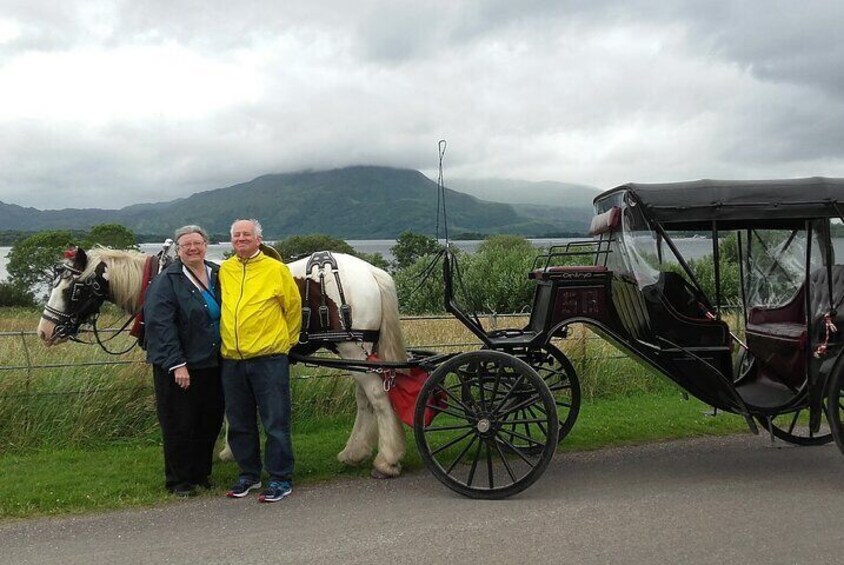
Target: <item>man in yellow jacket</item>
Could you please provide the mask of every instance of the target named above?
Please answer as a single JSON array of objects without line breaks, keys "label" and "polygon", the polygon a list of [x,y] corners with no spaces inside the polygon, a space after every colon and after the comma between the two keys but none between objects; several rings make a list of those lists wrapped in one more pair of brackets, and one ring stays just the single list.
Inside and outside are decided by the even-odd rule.
[{"label": "man in yellow jacket", "polygon": [[222,263],[219,276],[222,293],[221,333],[222,377],[229,431],[228,436],[229,445],[240,468],[239,480],[226,495],[238,499],[261,487],[261,457],[256,412],[260,417],[266,436],[264,452],[264,468],[269,476],[269,484],[259,497],[260,502],[276,502],[291,493],[294,461],[290,430],[291,407],[288,352],[298,339],[301,321],[301,297],[288,267],[279,260],[264,253],[261,248],[262,228],[258,220],[236,220],[231,227],[231,243],[236,254]]}]

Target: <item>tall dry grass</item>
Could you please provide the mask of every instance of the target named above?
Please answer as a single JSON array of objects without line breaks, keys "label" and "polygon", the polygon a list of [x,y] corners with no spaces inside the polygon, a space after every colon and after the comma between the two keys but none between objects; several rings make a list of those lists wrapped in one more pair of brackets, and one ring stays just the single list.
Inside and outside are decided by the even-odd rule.
[{"label": "tall dry grass", "polygon": [[[144,363],[144,352],[138,348],[118,357],[107,355],[98,346],[71,343],[45,348],[33,333],[40,313],[31,310],[0,309],[0,452],[43,446],[83,446],[122,440],[158,442],[159,435],[155,412],[150,368]],[[584,399],[588,400],[671,390],[676,386],[634,361],[583,327],[574,326],[566,339],[554,340],[554,344],[570,358],[578,374]],[[300,431],[318,427],[327,420],[352,420],[355,408],[353,380],[341,371],[296,364],[292,372],[292,395],[294,407],[294,426]],[[402,319],[402,329],[408,347],[445,352],[467,351],[480,347],[480,342],[456,319],[446,316]],[[488,317],[480,318],[486,329],[525,327],[528,317]],[[131,344],[131,338],[122,335],[107,344],[118,351]],[[113,314],[103,320],[104,324],[120,324]]]}]

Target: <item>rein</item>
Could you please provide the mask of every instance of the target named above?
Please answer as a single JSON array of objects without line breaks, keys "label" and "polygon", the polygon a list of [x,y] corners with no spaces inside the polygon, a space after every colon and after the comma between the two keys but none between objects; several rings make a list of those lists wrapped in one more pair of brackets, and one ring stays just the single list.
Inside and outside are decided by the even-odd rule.
[{"label": "rein", "polygon": [[[92,305],[94,310],[83,318],[80,314],[69,314],[46,305],[41,317],[55,324],[55,335],[79,343],[90,345],[97,344],[105,353],[116,356],[124,354],[141,343],[143,331],[142,308],[146,291],[152,279],[160,273],[173,259],[167,254],[174,241],[167,239],[159,253],[147,259],[139,298],[140,312],[133,314],[128,314],[127,319],[111,337],[103,339],[97,324],[103,302],[109,297],[109,284],[98,268],[94,277],[84,282],[77,280],[72,283],[70,302],[79,301],[84,289],[88,288],[89,294],[76,312],[84,312]],[[125,331],[135,321],[135,325],[129,333],[137,339],[124,349],[119,351],[109,349],[106,344]],[[79,329],[82,324],[91,324],[96,341],[86,341],[78,338]],[[79,277],[82,273],[79,269],[66,265],[60,268],[73,276]]]},{"label": "rein", "polygon": [[96,313],[92,318],[92,329],[96,341],[85,341],[80,339],[74,335],[69,337],[70,340],[79,343],[90,345],[97,344],[107,354],[115,356],[125,354],[137,345],[137,340],[131,343],[126,349],[119,351],[110,350],[105,344],[112,340],[124,331],[135,319],[135,315],[128,315],[127,319],[119,329],[115,331],[111,337],[104,339],[100,338],[100,331],[96,325],[100,314]]}]

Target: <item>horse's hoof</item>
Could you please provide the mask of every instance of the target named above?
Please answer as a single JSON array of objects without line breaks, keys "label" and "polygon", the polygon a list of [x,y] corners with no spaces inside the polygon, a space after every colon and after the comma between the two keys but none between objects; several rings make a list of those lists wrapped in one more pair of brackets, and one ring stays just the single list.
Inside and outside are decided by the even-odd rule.
[{"label": "horse's hoof", "polygon": [[367,457],[356,457],[352,458],[345,454],[345,452],[341,452],[336,458],[341,463],[348,466],[356,467],[360,465]]},{"label": "horse's hoof", "polygon": [[375,479],[390,479],[395,477],[393,475],[389,475],[382,472],[375,468],[372,468],[370,474],[371,477]]}]

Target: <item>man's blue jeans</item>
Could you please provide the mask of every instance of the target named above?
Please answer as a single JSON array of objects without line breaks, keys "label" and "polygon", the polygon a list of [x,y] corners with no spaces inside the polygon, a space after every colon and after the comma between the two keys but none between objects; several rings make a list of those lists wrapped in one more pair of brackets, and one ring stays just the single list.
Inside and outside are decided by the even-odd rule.
[{"label": "man's blue jeans", "polygon": [[292,480],[294,459],[290,431],[291,405],[289,371],[289,362],[286,355],[276,355],[238,361],[223,359],[222,364],[222,379],[225,398],[225,411],[229,424],[228,439],[231,450],[240,468],[240,477],[256,481],[261,479],[260,443],[256,415],[257,410],[266,435],[264,466],[271,480]]}]

